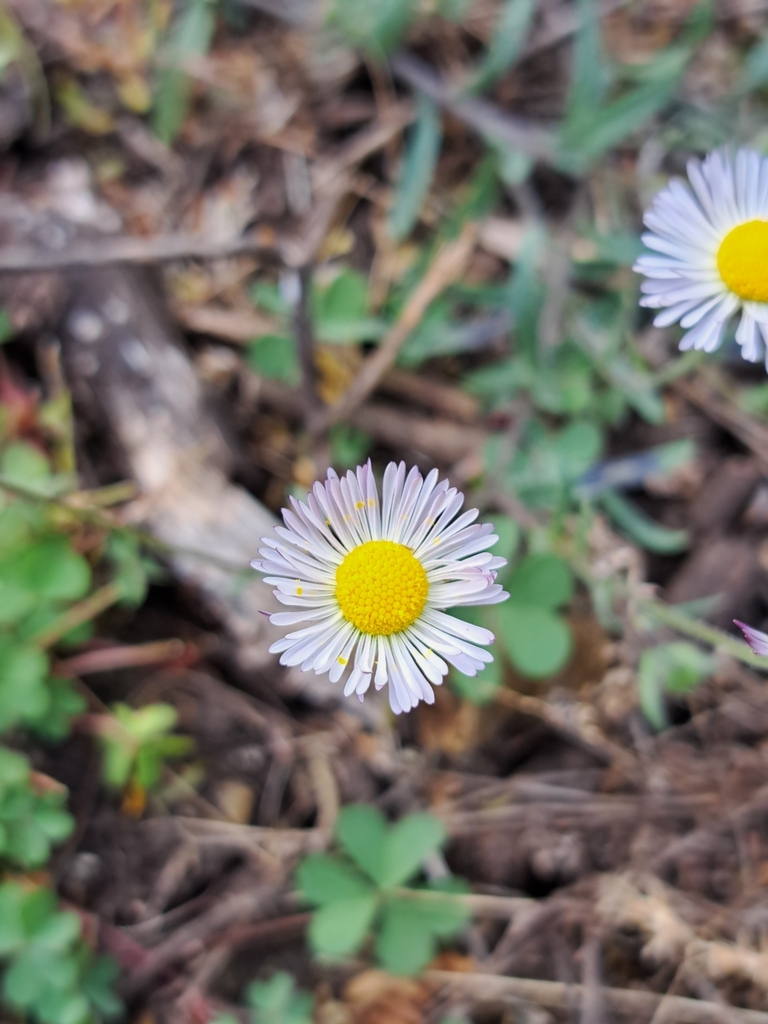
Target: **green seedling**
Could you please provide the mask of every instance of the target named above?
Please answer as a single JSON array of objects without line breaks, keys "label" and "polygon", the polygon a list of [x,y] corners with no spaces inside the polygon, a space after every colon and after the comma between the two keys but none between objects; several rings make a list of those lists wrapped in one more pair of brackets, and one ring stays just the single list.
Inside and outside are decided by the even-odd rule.
[{"label": "green seedling", "polygon": [[96,1024],[119,1014],[123,1007],[111,991],[117,968],[108,958],[95,958],[82,939],[80,917],[73,912],[59,912],[54,894],[48,889],[11,881],[0,884],[0,964],[4,968],[0,990],[4,1004],[25,1018],[45,1024]]},{"label": "green seedling", "polygon": [[467,923],[468,911],[454,894],[464,889],[457,878],[416,888],[413,883],[425,859],[439,850],[445,841],[445,830],[440,820],[429,813],[412,813],[390,827],[378,809],[363,804],[345,807],[339,816],[335,834],[338,847],[337,853],[309,855],[300,865],[297,875],[298,888],[306,902],[316,907],[309,930],[310,945],[317,954],[336,959],[348,957],[360,951],[370,936],[374,937],[377,959],[391,974],[416,974],[434,957],[439,940],[454,937]]},{"label": "green seedling", "polygon": [[160,780],[166,759],[184,756],[191,748],[191,740],[186,737],[168,735],[177,723],[177,713],[172,706],[165,704],[154,704],[135,710],[124,704],[115,704],[112,716],[95,716],[90,720],[91,726],[101,740],[104,755],[103,768],[104,781],[111,788],[121,790],[130,785],[144,791],[152,789]]},{"label": "green seedling", "polygon": [[65,811],[66,793],[63,787],[47,790],[40,783],[35,784],[27,757],[0,745],[0,861],[24,868],[38,868],[46,863],[53,845],[66,839],[74,829],[74,819]]}]

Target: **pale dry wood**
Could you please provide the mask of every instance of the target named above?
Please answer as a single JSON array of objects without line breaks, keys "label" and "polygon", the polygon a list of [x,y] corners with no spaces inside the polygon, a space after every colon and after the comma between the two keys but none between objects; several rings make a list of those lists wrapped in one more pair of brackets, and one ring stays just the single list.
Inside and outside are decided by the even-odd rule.
[{"label": "pale dry wood", "polygon": [[[480,1002],[494,1002],[508,998],[524,1000],[549,1009],[566,1009],[583,1000],[584,986],[526,978],[497,976],[486,974],[428,970],[424,976],[426,981],[438,986],[448,986]],[[635,1022],[651,1018],[659,1004],[663,999],[675,1024],[768,1024],[768,1012],[758,1011],[724,1006],[711,1002],[638,990],[602,987],[601,997],[606,1007],[613,1012],[629,1016]]]}]

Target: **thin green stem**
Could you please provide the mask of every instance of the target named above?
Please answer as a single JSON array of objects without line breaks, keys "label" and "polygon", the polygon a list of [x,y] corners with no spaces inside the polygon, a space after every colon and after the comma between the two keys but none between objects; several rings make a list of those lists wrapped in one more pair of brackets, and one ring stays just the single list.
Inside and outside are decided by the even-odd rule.
[{"label": "thin green stem", "polygon": [[122,597],[122,589],[117,583],[112,582],[95,591],[86,599],[70,607],[47,626],[31,637],[31,642],[43,649],[50,647],[61,639],[74,629],[92,620],[105,610],[116,603]]},{"label": "thin green stem", "polygon": [[647,613],[658,622],[694,639],[724,651],[741,662],[752,667],[768,671],[768,657],[755,654],[747,644],[717,628],[690,617],[684,613],[660,601],[642,601],[639,605],[640,610]]}]

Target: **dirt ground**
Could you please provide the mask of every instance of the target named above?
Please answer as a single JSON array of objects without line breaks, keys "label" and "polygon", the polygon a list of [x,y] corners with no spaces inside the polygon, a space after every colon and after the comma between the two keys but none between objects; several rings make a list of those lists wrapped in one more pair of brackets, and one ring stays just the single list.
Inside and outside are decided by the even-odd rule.
[{"label": "dirt ground", "polygon": [[[0,296],[9,340],[0,348],[2,444],[21,437],[51,453],[70,443],[77,472],[77,546],[95,565],[110,530],[134,530],[154,568],[144,603],[105,608],[90,639],[54,649],[54,669],[75,680],[89,707],[61,744],[10,736],[41,774],[67,786],[75,831],[55,849],[44,876],[81,919],[89,944],[115,958],[129,1021],[207,1024],[225,1011],[247,1022],[243,989],[284,969],[313,997],[317,1024],[580,1021],[768,1022],[768,699],[763,666],[740,641],[733,619],[764,627],[768,613],[768,410],[764,367],[743,364],[733,344],[700,361],[677,353],[675,330],[656,330],[637,308],[637,280],[631,271],[644,203],[689,154],[737,138],[765,145],[766,70],[755,56],[768,27],[765,5],[723,0],[697,30],[687,0],[598,4],[599,35],[610,66],[658,69],[692,39],[685,69],[667,98],[588,163],[555,159],[550,136],[565,114],[582,5],[539,0],[518,53],[479,90],[460,90],[496,37],[502,3],[477,0],[452,17],[422,3],[386,59],[325,31],[313,4],[233,0],[213,6],[211,39],[163,51],[174,18],[170,3],[129,0],[7,0],[0,30],[8,53],[0,86]],[[357,703],[324,679],[281,668],[267,649],[279,634],[262,613],[276,608],[269,587],[247,566],[282,507],[335,464],[342,469],[370,457],[379,477],[390,459],[441,470],[480,509],[518,524],[521,552],[553,551],[571,567],[576,589],[558,611],[572,639],[571,654],[554,674],[528,673],[508,659],[490,695],[449,683],[409,715],[392,716],[384,692]],[[312,910],[296,895],[295,870],[305,856],[331,848],[339,809],[359,801],[379,807],[391,821],[426,809],[443,821],[447,837],[437,868],[467,880],[472,918],[419,975],[399,978],[381,970],[371,945],[339,964],[313,956],[306,937]],[[628,472],[623,491],[642,524],[626,524],[567,485],[555,502],[533,499],[502,454],[533,451],[531,438],[595,419],[603,445],[574,475]],[[116,790],[102,784],[101,752],[86,723],[112,705],[171,704],[191,751],[164,764],[157,785]],[[582,337],[580,354],[550,397],[543,374],[513,378],[511,358],[526,347],[525,291],[509,300],[509,281],[525,262],[532,230],[547,239],[536,273],[547,295],[533,331],[552,353]],[[645,651],[684,639],[713,659],[700,684],[659,696],[666,722],[652,725],[640,704],[638,666]],[[401,169],[421,131],[415,169],[429,162],[428,96],[440,127],[431,177]],[[691,450],[670,469],[637,467],[639,455],[677,441]],[[40,414],[57,395],[72,401],[65,440]],[[359,313],[330,309],[329,291],[342,272],[352,283],[336,302],[355,304],[359,280],[367,289]],[[503,146],[528,169],[484,172]],[[531,457],[533,484],[548,484],[548,468]],[[600,321],[607,295],[624,320]],[[293,362],[273,355],[288,336]],[[392,227],[393,208],[406,220],[403,234]]]}]

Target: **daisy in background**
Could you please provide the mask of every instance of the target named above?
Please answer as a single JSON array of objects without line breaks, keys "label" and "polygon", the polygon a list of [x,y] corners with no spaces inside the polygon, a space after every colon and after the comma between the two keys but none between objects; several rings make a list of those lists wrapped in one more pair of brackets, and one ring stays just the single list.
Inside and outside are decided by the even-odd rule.
[{"label": "daisy in background", "polygon": [[691,160],[688,165],[688,184],[675,178],[656,197],[643,219],[650,232],[642,236],[646,246],[656,252],[639,257],[634,269],[645,276],[641,305],[660,310],[653,323],[661,328],[679,321],[685,332],[680,348],[713,351],[720,345],[726,323],[735,313],[742,313],[736,334],[744,359],[754,363],[765,357],[768,369],[768,158],[743,147],[733,157],[726,149],[713,152],[702,162]]},{"label": "daisy in background", "polygon": [[272,624],[295,628],[269,649],[281,653],[280,663],[325,674],[335,683],[348,673],[344,693],[362,699],[372,682],[377,690],[388,684],[390,705],[396,714],[414,708],[420,700],[434,703],[433,685],[440,685],[450,665],[472,677],[494,658],[483,648],[494,641],[492,632],[445,614],[444,609],[458,606],[495,604],[509,597],[495,581],[497,571],[507,562],[485,550],[497,541],[492,525],[475,524],[477,509],[459,514],[465,498],[445,480],[439,482],[437,469],[423,478],[415,467],[406,475],[405,464],[389,463],[384,474],[381,503],[370,462],[341,478],[331,469],[325,484],[315,483],[304,504],[291,498],[292,510],[283,509],[284,526],[275,527],[276,536],[262,538],[261,559],[251,563],[273,587],[280,603],[300,609],[269,615]]}]

